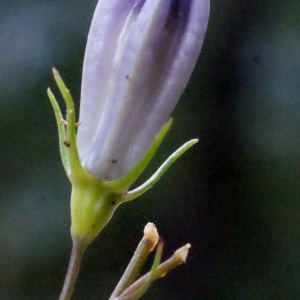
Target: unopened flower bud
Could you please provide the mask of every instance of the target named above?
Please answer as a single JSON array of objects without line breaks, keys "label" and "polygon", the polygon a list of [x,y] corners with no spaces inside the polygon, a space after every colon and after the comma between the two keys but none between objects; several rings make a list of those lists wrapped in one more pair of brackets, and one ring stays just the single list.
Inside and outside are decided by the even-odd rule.
[{"label": "unopened flower bud", "polygon": [[130,171],[139,161],[161,128],[165,124],[186,86],[197,60],[203,41],[208,21],[210,0],[99,0],[89,33],[84,61],[79,122],[81,123],[77,133],[77,142],[79,157],[83,168],[95,178],[110,180],[117,179]]}]

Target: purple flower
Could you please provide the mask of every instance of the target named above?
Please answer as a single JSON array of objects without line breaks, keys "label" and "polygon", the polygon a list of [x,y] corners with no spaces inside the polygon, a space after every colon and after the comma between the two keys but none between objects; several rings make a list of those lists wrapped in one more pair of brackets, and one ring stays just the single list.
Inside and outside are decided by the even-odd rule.
[{"label": "purple flower", "polygon": [[138,162],[170,115],[186,86],[196,62],[202,45],[208,21],[210,0],[100,0],[95,11],[88,38],[83,69],[80,113],[79,120],[81,124],[78,129],[77,136],[77,143],[80,160],[83,167],[88,173],[97,178],[111,180],[119,178],[131,170]]}]

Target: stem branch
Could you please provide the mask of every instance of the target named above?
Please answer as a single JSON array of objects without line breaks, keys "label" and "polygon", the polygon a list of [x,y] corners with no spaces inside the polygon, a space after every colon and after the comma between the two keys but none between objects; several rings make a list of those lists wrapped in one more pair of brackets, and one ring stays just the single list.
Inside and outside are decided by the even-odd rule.
[{"label": "stem branch", "polygon": [[133,256],[122,277],[116,287],[109,300],[113,300],[123,293],[137,278],[146,260],[150,253],[155,247],[158,241],[159,236],[156,227],[153,223],[148,223],[145,227],[144,232],[144,236],[140,242]]},{"label": "stem branch", "polygon": [[[166,273],[172,269],[184,263],[186,260],[188,253],[188,251],[191,246],[190,244],[186,244],[186,245],[180,248],[168,259],[159,265],[153,277],[153,281],[161,277],[165,276]],[[151,275],[151,271],[141,277],[136,281],[122,293],[119,297],[115,298],[115,300],[127,300],[131,299],[131,295],[132,295],[141,288]]]}]

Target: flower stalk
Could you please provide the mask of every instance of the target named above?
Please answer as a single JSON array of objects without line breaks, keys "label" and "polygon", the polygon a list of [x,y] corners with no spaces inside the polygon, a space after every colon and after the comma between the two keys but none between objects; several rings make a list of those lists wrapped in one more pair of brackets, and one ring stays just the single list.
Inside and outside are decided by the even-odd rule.
[{"label": "flower stalk", "polygon": [[73,242],[72,250],[68,269],[63,288],[59,298],[59,300],[67,300],[71,299],[76,282],[80,267],[83,255],[86,247],[86,243],[83,241],[74,239]]}]

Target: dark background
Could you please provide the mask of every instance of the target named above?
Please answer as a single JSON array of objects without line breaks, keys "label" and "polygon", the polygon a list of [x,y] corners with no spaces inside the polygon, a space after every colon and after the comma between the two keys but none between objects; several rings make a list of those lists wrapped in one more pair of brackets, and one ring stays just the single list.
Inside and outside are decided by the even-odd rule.
[{"label": "dark background", "polygon": [[[165,242],[164,257],[170,256],[173,251],[187,242],[193,245],[186,265],[178,268],[154,284],[143,299],[242,299],[300,299],[300,25],[300,0],[228,0],[213,0],[210,22],[202,52],[189,84],[173,115],[175,121],[172,129],[154,161],[143,178],[147,178],[169,154],[188,139],[198,137],[200,142],[180,159],[151,191],[134,201],[121,206],[110,223],[86,252],[73,299],[107,299],[130,258],[142,234],[143,226],[149,221],[155,222]],[[57,93],[51,73],[52,65],[59,69],[78,104],[82,63],[88,30],[96,1],[20,0],[1,0],[0,5],[0,134],[1,138],[0,161],[0,299],[57,299],[64,279],[71,247],[69,208],[70,186],[60,162],[55,118],[45,92],[49,85]]]}]

